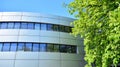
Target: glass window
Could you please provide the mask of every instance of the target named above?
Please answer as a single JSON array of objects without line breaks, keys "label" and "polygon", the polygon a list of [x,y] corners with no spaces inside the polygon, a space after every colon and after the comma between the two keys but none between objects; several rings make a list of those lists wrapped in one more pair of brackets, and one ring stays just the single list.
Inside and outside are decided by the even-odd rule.
[{"label": "glass window", "polygon": [[68,45],[67,47],[66,45],[67,53],[71,53],[71,46]]},{"label": "glass window", "polygon": [[69,32],[68,33],[70,32],[70,27],[66,26],[65,27],[65,32]]},{"label": "glass window", "polygon": [[40,51],[42,52],[46,52],[47,46],[46,48],[47,44],[40,44]]},{"label": "glass window", "polygon": [[65,32],[64,26],[60,26],[60,30],[61,32]]},{"label": "glass window", "polygon": [[0,30],[1,28],[1,22],[0,24]]},{"label": "glass window", "polygon": [[16,22],[18,23],[15,23],[14,28],[16,29],[20,29],[20,23]]},{"label": "glass window", "polygon": [[28,23],[28,29],[34,29],[34,23]]},{"label": "glass window", "polygon": [[9,23],[8,24],[8,29],[13,29],[14,25],[15,24],[11,22]]},{"label": "glass window", "polygon": [[77,47],[75,46],[71,46],[71,53],[77,53]]},{"label": "glass window", "polygon": [[33,51],[37,51],[38,53],[39,49],[39,44],[35,43],[33,45]]},{"label": "glass window", "polygon": [[0,43],[0,51],[2,51],[3,43]]},{"label": "glass window", "polygon": [[54,50],[54,45],[52,44],[47,44],[47,51],[49,52],[53,52]]},{"label": "glass window", "polygon": [[54,46],[54,52],[59,52],[59,46],[60,45],[56,44]]},{"label": "glass window", "polygon": [[3,22],[5,23],[1,23],[1,29],[7,29],[7,23]]},{"label": "glass window", "polygon": [[60,52],[66,53],[67,52],[66,47],[66,45],[60,45]]},{"label": "glass window", "polygon": [[10,43],[4,43],[3,47],[3,51],[9,51],[10,47]]},{"label": "glass window", "polygon": [[59,31],[59,26],[57,25],[53,25],[53,30],[55,31]]},{"label": "glass window", "polygon": [[17,43],[11,43],[11,46],[10,51],[16,51],[17,49]]},{"label": "glass window", "polygon": [[35,30],[40,30],[40,24],[36,23],[38,24],[35,24]]},{"label": "glass window", "polygon": [[24,51],[25,45],[24,47],[24,43],[18,43],[18,49],[16,50],[20,51]]},{"label": "glass window", "polygon": [[47,30],[47,24],[43,24],[42,22],[41,26],[41,30]]},{"label": "glass window", "polygon": [[27,43],[26,42],[24,51],[32,51],[32,43]]},{"label": "glass window", "polygon": [[21,29],[27,29],[28,27],[27,28],[27,23],[21,23]]},{"label": "glass window", "polygon": [[47,24],[47,30],[48,30],[52,31],[53,29],[53,25],[51,24]]}]

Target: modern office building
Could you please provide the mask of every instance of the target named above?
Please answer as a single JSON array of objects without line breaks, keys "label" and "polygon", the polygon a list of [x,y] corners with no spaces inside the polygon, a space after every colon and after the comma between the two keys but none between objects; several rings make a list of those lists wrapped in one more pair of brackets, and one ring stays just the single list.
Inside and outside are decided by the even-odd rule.
[{"label": "modern office building", "polygon": [[70,21],[71,22],[75,19],[70,18],[52,15],[44,14],[33,13],[27,12],[0,12],[0,67],[84,67],[85,63],[83,58],[84,56],[83,43],[83,39],[78,37],[73,37],[75,36],[70,35],[71,29],[73,26],[70,25]]}]

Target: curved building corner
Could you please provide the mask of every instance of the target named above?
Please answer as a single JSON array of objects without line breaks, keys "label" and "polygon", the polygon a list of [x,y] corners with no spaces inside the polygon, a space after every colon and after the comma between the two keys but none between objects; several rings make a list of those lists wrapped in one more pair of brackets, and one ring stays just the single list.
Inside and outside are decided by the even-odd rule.
[{"label": "curved building corner", "polygon": [[84,58],[83,41],[84,40],[76,36],[76,38],[71,35],[70,36],[71,28],[74,27],[70,25],[70,22],[74,21],[74,19],[70,18],[52,15],[42,14],[26,12],[0,12],[0,67],[84,67],[85,63]]}]

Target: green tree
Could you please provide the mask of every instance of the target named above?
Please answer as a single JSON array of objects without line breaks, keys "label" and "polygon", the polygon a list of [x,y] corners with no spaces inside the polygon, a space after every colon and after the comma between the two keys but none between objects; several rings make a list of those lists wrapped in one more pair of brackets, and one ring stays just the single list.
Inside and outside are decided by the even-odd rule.
[{"label": "green tree", "polygon": [[86,53],[85,54],[85,58],[84,58],[87,62],[86,67],[92,67],[93,62],[95,65],[95,67],[110,67],[111,64],[114,64],[116,67],[120,60],[120,0],[74,0],[74,1],[68,4],[68,9],[70,14],[74,15],[74,16],[78,19],[73,22],[74,28],[72,29],[72,33],[77,36],[78,35],[82,35],[80,36],[84,38],[84,44],[85,48],[84,48]]}]

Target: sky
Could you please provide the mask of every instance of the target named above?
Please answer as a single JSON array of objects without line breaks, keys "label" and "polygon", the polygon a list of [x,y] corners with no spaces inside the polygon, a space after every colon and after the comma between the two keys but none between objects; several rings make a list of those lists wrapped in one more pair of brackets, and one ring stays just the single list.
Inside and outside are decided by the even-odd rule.
[{"label": "sky", "polygon": [[64,3],[68,4],[74,0],[0,0],[0,12],[33,12],[40,13],[49,14],[62,16],[74,18],[72,15],[70,15],[67,9],[67,7],[66,9],[63,5]]}]

